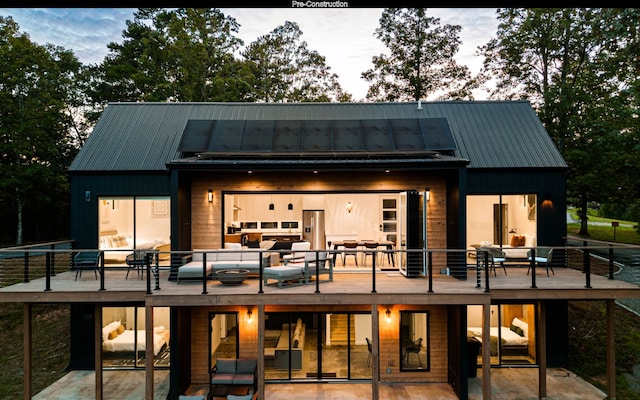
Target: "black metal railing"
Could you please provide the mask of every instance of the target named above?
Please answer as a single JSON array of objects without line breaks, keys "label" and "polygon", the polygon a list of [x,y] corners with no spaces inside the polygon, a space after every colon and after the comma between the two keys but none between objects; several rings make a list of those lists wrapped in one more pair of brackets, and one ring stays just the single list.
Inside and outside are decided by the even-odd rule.
[{"label": "black metal railing", "polygon": [[[553,250],[551,259],[541,262],[543,247],[526,248],[530,253],[528,258],[516,260],[506,259],[505,273],[497,274],[492,252],[487,249],[418,249],[386,250],[357,249],[357,257],[371,256],[371,262],[357,267],[337,265],[341,250],[308,250],[307,265],[297,264],[305,271],[296,286],[304,286],[313,294],[332,291],[325,284],[330,281],[332,285],[349,284],[343,274],[359,274],[359,279],[369,279],[368,293],[390,292],[398,287],[388,284],[388,275],[418,278],[411,281],[417,292],[436,293],[466,286],[471,291],[491,292],[493,287],[546,289],[554,279],[553,287],[580,287],[584,288],[605,287],[606,281],[622,280],[637,288],[640,283],[640,265],[634,257],[640,257],[640,247],[607,243],[577,243],[568,241],[566,246],[544,247],[544,251]],[[106,265],[103,251],[98,249],[74,249],[72,240],[0,249],[0,286],[9,292],[12,285],[22,284],[20,290],[24,292],[26,284],[35,291],[97,291],[112,290],[143,291],[147,294],[153,294],[162,289],[167,289],[167,295],[174,286],[192,286],[203,295],[219,293],[214,265],[222,253],[228,261],[231,254],[241,255],[252,251],[255,262],[246,283],[239,287],[243,292],[261,294],[278,290],[278,294],[288,294],[276,285],[267,283],[265,279],[273,276],[268,268],[279,268],[286,251],[275,251],[258,249],[169,251],[147,250],[120,250],[133,254],[141,254],[135,265],[146,279],[129,278],[127,272],[133,267],[124,263]],[[77,254],[85,252],[98,252],[99,256],[95,265],[80,267],[73,262]],[[199,277],[192,273],[189,278],[191,282],[185,285],[185,279],[176,280],[182,266],[195,258]],[[422,261],[416,274],[406,268],[407,260]],[[393,267],[382,265],[382,258],[391,255],[394,260]],[[628,276],[622,278],[621,270]]]}]

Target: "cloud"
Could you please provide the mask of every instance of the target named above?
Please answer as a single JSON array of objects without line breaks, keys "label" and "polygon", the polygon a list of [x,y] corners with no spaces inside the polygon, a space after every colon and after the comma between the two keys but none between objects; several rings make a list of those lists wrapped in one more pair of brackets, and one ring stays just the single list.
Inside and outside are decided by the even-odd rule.
[{"label": "cloud", "polygon": [[[368,85],[359,75],[371,67],[371,58],[388,50],[374,35],[383,9],[378,8],[321,9],[263,8],[222,8],[223,13],[234,18],[241,25],[238,34],[246,46],[259,36],[264,35],[288,21],[297,22],[303,33],[301,39],[307,42],[308,47],[326,58],[326,63],[339,77],[340,84],[358,100],[365,97]],[[130,8],[0,8],[0,15],[13,17],[22,32],[26,32],[34,42],[41,44],[50,43],[73,51],[82,63],[89,64],[100,63],[108,53],[107,44],[111,42],[121,43],[127,20],[132,20],[136,9]],[[455,60],[469,67],[473,74],[479,71],[482,59],[474,54],[478,46],[484,45],[496,31],[495,8],[430,8],[427,13],[440,19],[440,24],[455,24],[463,26],[460,35],[462,46]]]}]

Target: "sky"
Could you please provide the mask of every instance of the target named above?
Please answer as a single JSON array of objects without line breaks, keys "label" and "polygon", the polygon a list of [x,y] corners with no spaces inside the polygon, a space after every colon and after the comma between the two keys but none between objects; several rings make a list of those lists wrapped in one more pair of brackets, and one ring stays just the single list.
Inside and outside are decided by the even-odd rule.
[{"label": "sky", "polygon": [[[247,45],[259,36],[264,35],[288,21],[297,22],[303,34],[300,39],[307,42],[308,49],[316,51],[326,58],[326,63],[338,77],[342,88],[353,95],[355,101],[365,99],[368,83],[360,77],[361,73],[371,68],[372,57],[386,52],[386,47],[373,34],[378,25],[383,8],[345,8],[341,9],[317,8],[296,9],[292,8],[221,8],[224,14],[236,19],[240,26],[237,36]],[[126,20],[132,20],[135,9],[127,8],[0,8],[0,16],[6,17],[11,16],[18,25],[20,31],[28,34],[31,40],[41,45],[50,43],[73,51],[80,61],[86,64],[95,64],[101,62],[108,52],[107,46],[109,42],[122,42],[122,33],[126,28]],[[440,24],[456,24],[462,27],[460,34],[462,45],[455,59],[459,64],[468,66],[473,75],[480,70],[482,58],[475,55],[478,47],[484,45],[495,35],[497,27],[495,8],[428,8],[428,14],[440,19]],[[476,100],[486,99],[487,95],[483,92],[474,92]]]}]

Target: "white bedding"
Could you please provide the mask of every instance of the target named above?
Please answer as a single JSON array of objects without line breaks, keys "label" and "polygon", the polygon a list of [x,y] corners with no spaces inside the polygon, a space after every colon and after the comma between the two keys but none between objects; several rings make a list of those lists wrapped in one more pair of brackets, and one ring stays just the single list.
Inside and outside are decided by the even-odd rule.
[{"label": "white bedding", "polygon": [[[510,327],[501,326],[499,327],[490,327],[490,333],[492,345],[494,341],[497,343],[498,334],[498,330],[500,330],[500,335],[502,346],[515,346],[522,347],[528,345],[528,338],[525,336],[521,336],[509,328]],[[468,327],[468,336],[475,337],[478,341],[482,342],[482,327]]]},{"label": "white bedding", "polygon": [[[103,350],[109,352],[134,351],[134,341],[135,335],[133,330],[125,330],[114,338],[103,341]],[[169,345],[169,331],[163,329],[160,333],[156,333],[157,329],[156,327],[153,334],[154,340],[153,346],[154,350],[154,355],[157,355],[165,344]],[[146,351],[146,332],[143,330],[137,330],[137,351]]]}]

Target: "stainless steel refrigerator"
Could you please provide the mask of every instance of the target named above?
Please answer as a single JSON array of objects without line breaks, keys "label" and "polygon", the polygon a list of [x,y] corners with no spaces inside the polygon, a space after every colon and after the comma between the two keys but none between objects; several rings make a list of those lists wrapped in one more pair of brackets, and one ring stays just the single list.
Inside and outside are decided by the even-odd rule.
[{"label": "stainless steel refrigerator", "polygon": [[325,221],[325,210],[303,210],[303,221],[302,219],[303,227],[303,240],[311,242],[311,250],[322,250],[326,248]]}]

